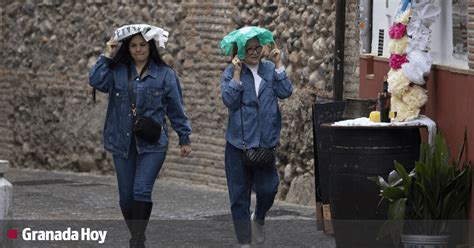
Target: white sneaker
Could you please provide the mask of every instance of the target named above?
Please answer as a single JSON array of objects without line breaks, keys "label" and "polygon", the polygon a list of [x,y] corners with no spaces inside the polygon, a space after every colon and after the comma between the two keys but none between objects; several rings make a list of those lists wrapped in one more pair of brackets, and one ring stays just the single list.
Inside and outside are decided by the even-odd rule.
[{"label": "white sneaker", "polygon": [[265,239],[264,225],[259,224],[256,218],[255,212],[253,212],[251,216],[252,230],[253,236],[254,236],[257,243],[258,244],[260,245],[264,243]]},{"label": "white sneaker", "polygon": [[251,248],[251,245],[249,244],[244,244],[239,246],[241,247],[239,248]]}]

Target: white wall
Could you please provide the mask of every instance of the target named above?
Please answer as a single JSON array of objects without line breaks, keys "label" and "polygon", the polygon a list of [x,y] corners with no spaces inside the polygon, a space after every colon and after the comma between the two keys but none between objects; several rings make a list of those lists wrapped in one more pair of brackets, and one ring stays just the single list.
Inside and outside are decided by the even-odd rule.
[{"label": "white wall", "polygon": [[[453,49],[452,28],[452,0],[432,0],[439,4],[442,10],[438,20],[431,26],[432,34],[431,50],[435,64],[440,64],[458,68],[468,69],[468,63],[467,59],[455,58],[452,53]],[[388,44],[389,40],[388,31],[393,21],[393,17],[401,1],[399,0],[374,0],[373,13],[372,50],[372,54],[377,54],[378,48],[378,37],[379,29],[384,29],[384,44],[383,57],[389,57]]]},{"label": "white wall", "polygon": [[432,29],[432,38],[431,49],[433,56],[435,64],[439,64],[446,65],[458,68],[469,69],[468,64],[467,58],[463,59],[459,58],[455,58],[453,55],[453,39],[452,24],[453,26],[452,17],[452,0],[438,0],[439,3],[442,10],[439,18],[437,22],[433,24]]},{"label": "white wall", "polygon": [[390,55],[388,51],[388,44],[389,40],[388,31],[390,26],[393,21],[393,16],[401,0],[373,0],[373,11],[372,46],[372,54],[378,54],[378,48],[379,30],[384,28],[384,43],[383,56],[387,57]]}]

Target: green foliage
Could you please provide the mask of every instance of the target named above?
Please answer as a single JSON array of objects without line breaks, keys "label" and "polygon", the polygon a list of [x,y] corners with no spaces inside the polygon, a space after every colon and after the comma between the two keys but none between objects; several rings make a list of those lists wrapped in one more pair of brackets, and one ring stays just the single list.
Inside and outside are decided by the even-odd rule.
[{"label": "green foliage", "polygon": [[[387,181],[381,176],[369,178],[379,184],[381,200],[389,200],[388,220],[383,226],[378,237],[390,235],[397,246],[399,237],[402,231],[406,233],[424,235],[439,235],[448,233],[447,220],[458,220],[467,218],[470,204],[472,178],[470,161],[465,160],[461,162],[466,147],[467,133],[465,132],[463,144],[457,160],[450,161],[450,154],[444,139],[439,132],[436,136],[433,149],[427,144],[421,144],[420,157],[415,163],[415,167],[409,174],[401,164],[395,161],[395,170],[389,174]],[[405,220],[417,220],[409,224],[404,225]]]}]

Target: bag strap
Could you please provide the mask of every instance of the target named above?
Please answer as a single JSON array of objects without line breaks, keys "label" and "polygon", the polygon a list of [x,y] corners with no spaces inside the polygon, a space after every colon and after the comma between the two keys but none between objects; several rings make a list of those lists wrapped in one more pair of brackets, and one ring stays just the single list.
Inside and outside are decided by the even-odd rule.
[{"label": "bag strap", "polygon": [[[130,65],[127,69],[128,87],[129,97],[131,105],[133,117],[136,117],[136,96],[133,92],[134,81],[131,77]],[[149,59],[139,74],[138,78],[139,77],[141,79],[144,72],[147,71],[150,64],[150,60]]]},{"label": "bag strap", "polygon": [[131,77],[131,75],[130,68],[127,69],[128,81],[128,90],[129,100],[130,100],[133,117],[136,117],[136,96],[133,92],[133,80]]},{"label": "bag strap", "polygon": [[[241,126],[242,138],[243,150],[246,151],[246,148],[244,135],[243,118],[242,109],[243,104],[242,101],[242,97],[241,95],[240,111],[241,122]],[[243,95],[243,92],[242,93]]]}]

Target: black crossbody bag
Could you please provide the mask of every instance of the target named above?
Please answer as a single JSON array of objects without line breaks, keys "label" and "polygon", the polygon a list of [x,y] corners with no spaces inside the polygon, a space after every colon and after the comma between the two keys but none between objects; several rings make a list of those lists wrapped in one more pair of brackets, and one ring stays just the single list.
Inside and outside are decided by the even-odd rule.
[{"label": "black crossbody bag", "polygon": [[145,117],[138,115],[137,117],[136,108],[136,96],[133,92],[133,80],[130,74],[130,70],[128,70],[128,87],[129,97],[131,104],[132,111],[133,117],[133,125],[132,130],[134,135],[146,141],[151,143],[155,143],[159,140],[161,133],[162,128],[160,123],[154,122],[151,118]]},{"label": "black crossbody bag", "polygon": [[266,148],[262,147],[250,148],[246,148],[243,123],[242,104],[240,109],[241,121],[242,136],[243,150],[243,160],[245,165],[251,167],[269,167],[273,166],[275,158],[276,148]]}]

